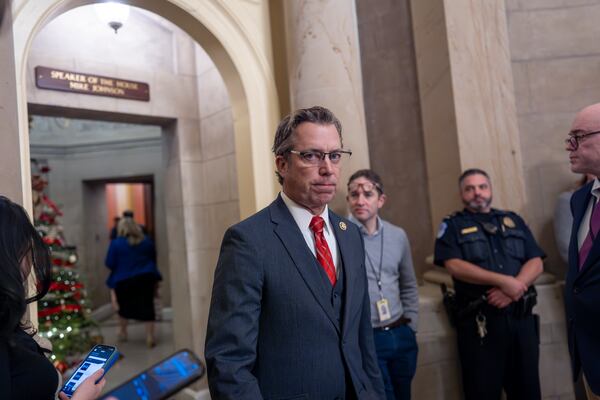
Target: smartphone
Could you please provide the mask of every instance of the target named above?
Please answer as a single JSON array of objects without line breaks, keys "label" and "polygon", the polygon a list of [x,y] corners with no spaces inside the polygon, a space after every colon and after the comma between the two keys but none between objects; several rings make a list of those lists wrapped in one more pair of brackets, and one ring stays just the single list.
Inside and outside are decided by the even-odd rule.
[{"label": "smartphone", "polygon": [[118,352],[116,347],[105,345],[95,345],[78,367],[72,375],[66,382],[61,390],[70,398],[81,383],[88,377],[103,367],[105,374],[118,358]]},{"label": "smartphone", "polygon": [[186,349],[183,349],[152,366],[148,368],[124,383],[104,395],[101,399],[115,398],[119,400],[130,400],[134,399],[147,400],[157,400],[166,399],[198,380],[204,375],[205,369],[202,363],[194,353]]}]

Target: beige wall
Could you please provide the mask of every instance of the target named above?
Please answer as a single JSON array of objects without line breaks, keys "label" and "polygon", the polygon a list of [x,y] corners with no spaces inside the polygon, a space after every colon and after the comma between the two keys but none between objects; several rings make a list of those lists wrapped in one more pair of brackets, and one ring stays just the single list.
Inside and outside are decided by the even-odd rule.
[{"label": "beige wall", "polygon": [[[13,58],[2,56],[0,60],[0,98],[0,148],[25,150],[18,135],[18,120],[16,98],[17,92],[15,78],[15,63]],[[27,154],[20,151],[13,151],[0,157],[0,170],[1,194],[20,204],[24,204],[30,211],[32,206],[27,206],[27,202],[23,200],[23,185],[29,185],[30,180],[23,179],[22,168],[22,160],[28,158]],[[1,2],[0,7],[0,14],[3,18],[0,22],[0,54],[13,54],[12,16],[10,12],[10,2]]]},{"label": "beige wall", "polygon": [[344,147],[353,150],[353,156],[342,165],[336,196],[330,205],[335,212],[346,214],[345,185],[350,176],[355,170],[369,167],[369,156],[364,113],[361,68],[355,5],[354,1],[339,0],[284,1],[283,13],[285,18],[288,78],[291,108],[295,109],[319,105],[329,108],[339,119],[343,127]]},{"label": "beige wall", "polygon": [[521,151],[519,140],[508,39],[505,3],[501,1],[457,0],[412,0],[411,6],[425,144],[433,230],[445,215],[461,207],[457,194],[457,177],[463,169],[477,167],[486,170],[490,175],[494,189],[494,206],[521,212],[526,201],[522,174]]},{"label": "beige wall", "polygon": [[200,135],[187,138],[192,140],[180,144],[180,162],[183,197],[181,205],[183,221],[176,221],[175,227],[180,224],[185,227],[187,270],[181,277],[187,277],[185,284],[189,286],[189,297],[180,299],[190,307],[194,331],[193,342],[198,349],[203,349],[208,312],[211,297],[214,272],[223,235],[228,227],[239,221],[240,213],[237,179],[236,154],[233,131],[233,120],[231,103],[221,76],[209,57],[200,47],[196,47],[196,70],[198,78],[198,113],[200,120]]},{"label": "beige wall", "polygon": [[425,158],[416,65],[414,50],[409,1],[386,2],[375,8],[370,0],[356,0],[360,44],[366,121],[371,166],[382,178],[388,200],[381,213],[382,217],[404,228],[408,235],[418,276],[425,267],[424,260],[433,250],[433,240]]},{"label": "beige wall", "polygon": [[534,234],[548,255],[545,266],[560,278],[564,277],[565,266],[557,253],[552,222],[555,204],[559,193],[573,187],[578,177],[570,172],[567,154],[564,150],[564,141],[576,111],[586,105],[600,101],[600,40],[600,4],[592,0],[568,0],[534,1],[508,0],[507,5],[507,16],[521,146],[523,154],[523,167],[527,193],[526,214]]}]

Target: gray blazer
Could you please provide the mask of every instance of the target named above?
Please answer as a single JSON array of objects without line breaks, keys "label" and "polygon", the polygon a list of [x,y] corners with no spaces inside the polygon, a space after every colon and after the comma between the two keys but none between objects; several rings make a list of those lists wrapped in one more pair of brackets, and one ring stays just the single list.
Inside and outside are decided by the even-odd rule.
[{"label": "gray blazer", "polygon": [[373,344],[362,238],[356,226],[329,211],[344,267],[345,293],[341,322],[337,318],[317,264],[292,216],[280,196],[272,204],[251,217],[229,228],[224,236],[215,273],[205,348],[210,393],[213,399],[339,399],[348,398],[369,399],[385,399],[385,394]]}]

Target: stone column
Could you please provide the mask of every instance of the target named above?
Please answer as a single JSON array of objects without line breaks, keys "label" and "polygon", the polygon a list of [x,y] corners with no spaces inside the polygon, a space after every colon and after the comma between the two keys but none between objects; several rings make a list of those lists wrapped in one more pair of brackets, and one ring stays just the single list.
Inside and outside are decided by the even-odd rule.
[{"label": "stone column", "polygon": [[506,18],[506,5],[503,1],[458,0],[411,0],[424,136],[433,229],[437,226],[445,214],[462,207],[458,198],[457,179],[462,170],[474,167],[482,168],[490,174],[494,191],[494,207],[522,211],[526,200],[515,101]]},{"label": "stone column", "polygon": [[345,205],[346,183],[349,176],[358,169],[369,167],[368,147],[365,123],[356,11],[354,1],[342,0],[307,0],[305,1],[285,1],[284,9],[287,43],[287,60],[291,102],[292,109],[321,105],[331,109],[341,121],[343,127],[344,147],[353,150],[353,156],[342,168],[342,174],[338,187],[338,193],[332,208],[345,213]]},{"label": "stone column", "polygon": [[[29,154],[29,148],[21,149],[22,144],[20,139],[17,109],[18,103],[16,85],[16,75],[12,26],[11,1],[0,1],[0,55],[0,93],[3,93],[0,97],[0,149],[3,149],[3,155],[0,159],[0,182],[1,188],[0,193],[13,201],[22,205],[31,213],[32,205],[30,195],[26,198],[24,194],[24,184],[30,185],[29,170],[29,164],[27,160],[27,177],[23,173],[22,157]],[[29,303],[24,319],[30,320],[37,329],[37,303]],[[35,291],[35,284],[32,273],[29,280],[29,287],[31,292]]]},{"label": "stone column", "polygon": [[[0,1],[0,45],[0,84],[0,126],[0,147],[3,151],[3,155],[0,159],[0,181],[2,189],[0,193],[18,203],[23,204],[23,184],[21,159],[22,155],[18,126],[17,105],[16,77],[14,55],[11,8],[10,1]],[[30,210],[32,205],[26,203],[25,207]]]}]

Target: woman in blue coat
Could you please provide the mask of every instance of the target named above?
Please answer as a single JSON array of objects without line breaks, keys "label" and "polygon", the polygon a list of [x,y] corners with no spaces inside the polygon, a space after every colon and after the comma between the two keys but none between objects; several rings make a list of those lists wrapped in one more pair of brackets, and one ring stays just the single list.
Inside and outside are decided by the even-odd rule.
[{"label": "woman in blue coat", "polygon": [[154,243],[144,234],[141,227],[131,217],[125,217],[120,220],[117,227],[117,237],[111,241],[106,258],[105,263],[111,272],[107,280],[107,286],[115,291],[118,307],[120,331],[119,338],[122,342],[127,340],[127,319],[134,319],[146,322],[146,339],[148,347],[155,347],[154,328],[155,313],[154,306],[154,297],[158,283],[162,278],[156,264],[156,255]]}]

